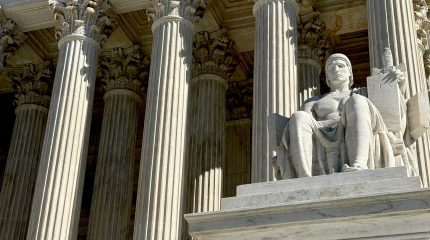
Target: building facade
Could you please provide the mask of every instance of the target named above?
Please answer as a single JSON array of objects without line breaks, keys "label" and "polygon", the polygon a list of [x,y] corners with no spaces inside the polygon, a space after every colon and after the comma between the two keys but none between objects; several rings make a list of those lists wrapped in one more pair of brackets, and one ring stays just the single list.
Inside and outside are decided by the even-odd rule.
[{"label": "building facade", "polygon": [[[234,196],[237,185],[253,182],[275,181],[277,177],[272,162],[272,152],[269,148],[267,116],[273,113],[289,116],[307,99],[327,92],[323,67],[327,55],[336,52],[347,54],[353,64],[354,87],[364,87],[372,68],[382,68],[382,50],[388,46],[392,51],[394,64],[404,63],[408,72],[408,97],[423,92],[428,93],[428,77],[430,66],[428,34],[430,27],[425,0],[205,0],[73,0],[2,0],[1,5],[0,116],[0,173],[2,184],[0,196],[0,239],[184,239],[187,229],[182,217],[184,213],[219,210],[221,197]],[[423,185],[428,188],[430,181],[430,136],[426,133],[414,146]]]}]

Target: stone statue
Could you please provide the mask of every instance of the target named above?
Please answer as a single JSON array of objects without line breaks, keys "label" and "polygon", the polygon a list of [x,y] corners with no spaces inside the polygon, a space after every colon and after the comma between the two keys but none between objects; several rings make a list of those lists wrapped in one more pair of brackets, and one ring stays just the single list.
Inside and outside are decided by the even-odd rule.
[{"label": "stone statue", "polygon": [[[326,82],[330,89],[329,93],[319,97],[308,99],[299,111],[293,114],[283,129],[281,147],[276,150],[277,158],[274,162],[278,169],[282,179],[320,175],[344,171],[350,171],[406,165],[412,175],[417,175],[417,169],[412,153],[407,149],[414,141],[405,142],[404,137],[406,130],[405,124],[396,132],[391,132],[386,126],[380,112],[368,98],[360,94],[358,90],[350,90],[353,83],[352,67],[348,58],[342,54],[334,54],[328,57],[325,68],[326,72]],[[404,93],[406,78],[406,73],[395,67],[380,70],[390,82],[397,82],[396,88]],[[401,123],[406,117],[406,101],[400,101]],[[399,98],[404,100],[403,95]]]}]

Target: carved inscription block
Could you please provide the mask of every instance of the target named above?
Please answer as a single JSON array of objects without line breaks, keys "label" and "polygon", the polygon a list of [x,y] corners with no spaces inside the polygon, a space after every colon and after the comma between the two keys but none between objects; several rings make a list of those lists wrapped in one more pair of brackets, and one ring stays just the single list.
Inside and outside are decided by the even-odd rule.
[{"label": "carved inscription block", "polygon": [[382,73],[373,76],[367,77],[368,97],[371,101],[378,109],[389,131],[395,132],[401,130],[401,93],[398,84],[397,85],[395,74],[390,72],[391,73]]}]

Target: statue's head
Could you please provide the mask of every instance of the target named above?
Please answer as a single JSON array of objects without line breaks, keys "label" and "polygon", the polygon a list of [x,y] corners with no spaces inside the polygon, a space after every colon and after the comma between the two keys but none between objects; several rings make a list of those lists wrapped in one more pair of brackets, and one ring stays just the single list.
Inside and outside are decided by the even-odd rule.
[{"label": "statue's head", "polygon": [[[330,80],[332,80],[338,76],[335,75],[341,74],[349,77],[349,86],[350,88],[353,84],[353,79],[352,66],[350,61],[344,54],[336,53],[331,55],[327,58],[327,59],[325,67],[326,78],[326,82],[329,87],[330,85]],[[345,67],[346,67],[348,71],[347,72],[343,71],[345,72],[340,71],[335,73],[335,65],[340,64],[338,63],[343,63]]]}]

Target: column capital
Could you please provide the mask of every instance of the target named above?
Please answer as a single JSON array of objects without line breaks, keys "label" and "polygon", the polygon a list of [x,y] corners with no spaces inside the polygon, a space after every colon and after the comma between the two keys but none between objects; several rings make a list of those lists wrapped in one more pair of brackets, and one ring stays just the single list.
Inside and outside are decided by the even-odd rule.
[{"label": "column capital", "polygon": [[0,70],[7,66],[7,58],[13,54],[23,44],[27,38],[27,36],[16,28],[16,23],[11,19],[8,19],[0,21]]},{"label": "column capital", "polygon": [[148,8],[146,12],[148,16],[151,20],[156,21],[164,17],[170,16],[171,17],[178,17],[183,18],[191,22],[196,22],[200,21],[204,14],[206,9],[206,6],[204,0],[153,0],[153,4],[151,8]]},{"label": "column capital", "polygon": [[204,31],[196,33],[193,48],[193,77],[204,74],[210,74],[219,76],[227,80],[234,72],[238,64],[234,52],[234,42],[228,38],[227,30],[223,29],[212,34]]},{"label": "column capital", "polygon": [[[253,14],[256,15],[257,11],[262,7],[270,3],[275,2],[282,2],[286,4],[287,4],[294,9],[297,14],[299,10],[299,5],[303,0],[254,0],[255,3],[253,9]],[[306,0],[304,1],[308,1],[310,0]]]},{"label": "column capital", "polygon": [[419,46],[421,49],[425,49],[428,43],[428,33],[427,33],[430,29],[430,22],[427,16],[428,10],[428,6],[425,0],[412,0],[413,4],[415,20],[415,22],[417,33],[418,42]]},{"label": "column capital", "polygon": [[12,84],[15,96],[15,102],[18,107],[25,104],[32,104],[39,105],[43,107],[48,108],[50,103],[50,99],[52,88],[54,76],[53,66],[49,60],[43,63],[38,65],[32,64],[26,64],[21,72],[9,72],[8,76]]},{"label": "column capital", "polygon": [[54,16],[58,23],[56,30],[56,35],[57,39],[60,39],[67,35],[76,34],[91,38],[98,42],[100,42],[110,36],[116,26],[116,20],[117,16],[110,10],[111,6],[109,0],[77,0],[64,2],[66,0],[49,0],[49,7],[53,10]]},{"label": "column capital", "polygon": [[141,45],[137,44],[127,48],[115,48],[105,53],[103,53],[99,62],[99,70],[102,76],[101,81],[106,85],[104,85],[106,93],[112,90],[121,89],[129,90],[142,96],[145,90],[145,85],[147,84],[149,73],[149,69],[150,61],[148,56],[144,55]]},{"label": "column capital", "polygon": [[320,12],[304,8],[306,9],[301,10],[299,15],[298,32],[298,59],[311,59],[315,61],[321,65],[324,63],[326,56],[330,55],[331,50],[329,42],[324,35],[325,28],[325,24],[319,19]]}]

